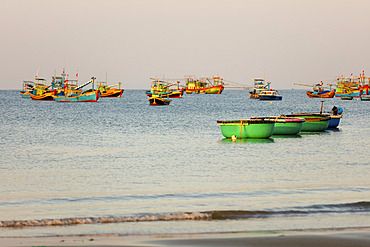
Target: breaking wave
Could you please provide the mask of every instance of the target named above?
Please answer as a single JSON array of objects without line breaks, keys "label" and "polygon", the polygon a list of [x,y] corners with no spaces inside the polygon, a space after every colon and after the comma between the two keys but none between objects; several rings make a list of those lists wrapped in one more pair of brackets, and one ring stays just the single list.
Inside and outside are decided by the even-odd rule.
[{"label": "breaking wave", "polygon": [[339,204],[315,205],[303,207],[296,207],[293,209],[287,208],[283,210],[258,210],[254,211],[238,210],[222,210],[201,212],[187,213],[152,214],[129,216],[118,216],[96,217],[73,218],[53,219],[29,220],[20,220],[0,221],[0,227],[12,227],[16,228],[29,227],[54,226],[64,226],[82,224],[100,224],[113,223],[136,222],[163,221],[174,221],[197,220],[238,220],[252,218],[285,217],[303,216],[315,214],[346,213],[370,213],[370,201],[360,201],[362,202]]}]

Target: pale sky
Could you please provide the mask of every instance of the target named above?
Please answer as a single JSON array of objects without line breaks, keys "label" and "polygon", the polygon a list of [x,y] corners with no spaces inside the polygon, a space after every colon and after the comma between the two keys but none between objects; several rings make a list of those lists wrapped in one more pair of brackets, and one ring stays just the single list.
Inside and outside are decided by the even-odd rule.
[{"label": "pale sky", "polygon": [[370,0],[120,0],[0,0],[0,69],[0,89],[21,89],[22,81],[33,80],[37,72],[39,76],[50,81],[55,72],[58,76],[64,70],[74,78],[78,67],[80,83],[87,81],[94,75],[98,81],[105,81],[107,73],[108,84],[122,82],[125,89],[143,89],[150,88],[150,77],[182,78],[186,75],[205,76],[219,75],[227,80],[251,86],[253,77],[265,77],[271,84],[273,88],[299,88],[292,83],[309,83],[331,79],[339,75],[360,74],[363,70],[370,77]]}]

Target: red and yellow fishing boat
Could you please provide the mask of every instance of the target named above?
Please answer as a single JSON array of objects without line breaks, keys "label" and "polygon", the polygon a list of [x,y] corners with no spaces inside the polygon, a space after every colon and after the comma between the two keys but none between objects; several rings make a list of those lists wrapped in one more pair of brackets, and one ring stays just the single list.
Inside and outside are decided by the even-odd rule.
[{"label": "red and yellow fishing boat", "polygon": [[193,76],[190,76],[186,77],[186,83],[185,92],[188,94],[196,93],[199,94],[220,94],[223,92],[224,88],[224,84],[223,79],[218,76],[214,76],[211,78],[203,78],[197,79]]},{"label": "red and yellow fishing boat", "polygon": [[[113,97],[120,98],[122,95],[124,91],[124,89],[121,89],[121,83],[113,84],[115,85],[110,85],[108,86],[106,82],[100,82],[98,88],[101,94],[100,97]],[[119,86],[119,88],[114,88],[112,87],[117,87],[115,86]]]},{"label": "red and yellow fishing boat", "polygon": [[[181,98],[184,92],[183,88],[179,89],[179,83],[181,82],[177,81],[176,83],[171,83],[155,78],[151,78],[152,82],[151,83],[151,89],[149,90],[144,91],[148,97],[157,96],[162,97],[177,98]],[[169,87],[174,86],[177,85],[177,88],[171,88]]]}]

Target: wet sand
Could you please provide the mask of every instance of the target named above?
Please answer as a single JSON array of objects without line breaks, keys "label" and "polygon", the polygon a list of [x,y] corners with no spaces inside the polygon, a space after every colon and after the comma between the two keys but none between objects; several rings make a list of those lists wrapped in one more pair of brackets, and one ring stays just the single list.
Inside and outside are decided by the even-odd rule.
[{"label": "wet sand", "polygon": [[327,247],[366,247],[370,246],[370,228],[338,229],[322,230],[300,231],[251,232],[227,233],[180,234],[164,234],[142,235],[99,235],[77,236],[28,237],[13,237],[15,238],[3,237],[0,238],[0,246],[127,246],[139,246],[143,247],[168,246],[233,246],[237,247],[241,246],[254,247],[291,247],[304,246]]}]

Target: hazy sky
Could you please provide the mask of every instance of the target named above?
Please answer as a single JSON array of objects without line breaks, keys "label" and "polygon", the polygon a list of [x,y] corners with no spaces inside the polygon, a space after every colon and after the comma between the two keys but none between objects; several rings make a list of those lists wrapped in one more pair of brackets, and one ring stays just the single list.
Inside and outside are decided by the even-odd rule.
[{"label": "hazy sky", "polygon": [[49,81],[54,73],[60,74],[64,67],[69,75],[75,75],[78,65],[79,79],[82,83],[92,76],[103,82],[107,76],[109,85],[122,81],[124,89],[149,89],[150,77],[182,78],[186,75],[206,76],[219,75],[227,80],[252,85],[251,77],[263,77],[272,82],[272,88],[292,88],[294,83],[306,83],[331,79],[337,75],[359,74],[364,70],[370,77],[370,0],[120,0],[65,0],[61,1],[43,0],[0,0],[0,56],[1,60],[0,89],[20,89],[23,80],[33,80],[39,68],[39,77],[45,78]]}]

